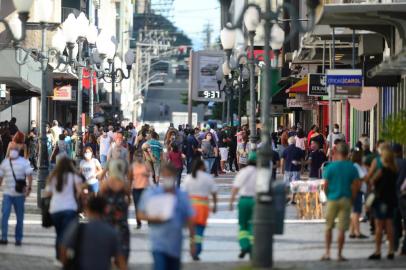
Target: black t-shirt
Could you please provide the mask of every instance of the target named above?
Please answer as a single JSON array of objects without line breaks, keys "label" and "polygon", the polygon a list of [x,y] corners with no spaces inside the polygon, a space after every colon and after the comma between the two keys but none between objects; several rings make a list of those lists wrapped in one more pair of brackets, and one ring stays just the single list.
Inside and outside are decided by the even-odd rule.
[{"label": "black t-shirt", "polygon": [[311,160],[310,170],[309,177],[314,178],[320,178],[320,169],[323,163],[328,160],[327,159],[326,156],[323,151],[319,149],[320,150],[314,151],[313,151],[309,154],[309,158],[307,159]]},{"label": "black t-shirt", "polygon": [[289,145],[284,151],[282,155],[282,157],[285,161],[285,170],[288,171],[300,171],[301,167],[301,165],[295,164],[291,162],[300,162],[304,157],[304,151],[294,145]]},{"label": "black t-shirt", "polygon": [[396,183],[398,175],[390,169],[383,167],[382,170],[382,175],[375,183],[375,191],[376,197],[379,201],[384,203],[388,205],[389,209],[395,207],[397,204],[397,200]]}]

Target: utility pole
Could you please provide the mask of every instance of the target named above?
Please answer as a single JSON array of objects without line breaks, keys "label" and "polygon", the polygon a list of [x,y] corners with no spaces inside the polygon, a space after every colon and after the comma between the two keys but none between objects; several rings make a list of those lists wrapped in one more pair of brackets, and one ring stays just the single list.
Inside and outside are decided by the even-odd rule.
[{"label": "utility pole", "polygon": [[205,36],[204,41],[205,39],[205,50],[210,49],[211,45],[211,35],[213,31],[212,27],[211,29],[211,24],[208,22],[205,26],[203,32],[203,33]]}]

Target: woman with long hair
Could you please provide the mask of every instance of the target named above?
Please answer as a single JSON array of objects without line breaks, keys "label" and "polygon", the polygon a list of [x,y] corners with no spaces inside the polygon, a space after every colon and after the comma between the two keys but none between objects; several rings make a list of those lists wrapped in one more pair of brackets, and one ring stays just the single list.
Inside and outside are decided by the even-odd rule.
[{"label": "woman with long hair", "polygon": [[168,154],[168,161],[176,168],[177,172],[177,187],[180,187],[181,182],[181,178],[183,170],[183,162],[185,158],[185,156],[180,150],[177,144],[172,142],[171,149]]},{"label": "woman with long hair", "polygon": [[213,177],[207,172],[207,168],[205,168],[205,164],[201,159],[196,159],[193,164],[191,174],[187,175],[185,179],[184,186],[185,191],[188,193],[195,211],[194,221],[195,227],[195,237],[194,241],[196,249],[193,259],[196,260],[200,260],[199,256],[202,251],[203,236],[210,210],[209,205],[209,198],[211,195],[213,202],[213,207],[212,212],[216,214],[217,208],[217,187]]},{"label": "woman with long hair", "polygon": [[202,153],[202,157],[206,168],[206,172],[209,173],[212,171],[212,168],[216,158],[218,156],[218,152],[214,138],[212,133],[211,132],[207,132],[204,139],[202,140],[201,145],[200,152]]},{"label": "woman with long hair", "polygon": [[306,151],[308,147],[307,146],[307,139],[304,133],[303,129],[300,128],[297,133],[295,137],[296,142],[296,146],[304,151]]},{"label": "woman with long hair", "polygon": [[20,156],[25,158],[28,159],[28,151],[27,146],[25,142],[25,135],[23,132],[19,131],[17,131],[17,133],[13,136],[12,140],[9,144],[7,150],[6,157],[10,156],[9,155],[10,148],[15,146],[18,147]]},{"label": "woman with long hair", "polygon": [[106,221],[119,233],[121,254],[125,256],[128,262],[130,247],[130,234],[128,220],[128,209],[131,198],[130,186],[127,180],[127,168],[128,166],[125,160],[119,159],[111,159],[108,164],[109,177],[107,181],[102,182],[102,183],[99,195],[105,198],[107,202],[106,215]]},{"label": "woman with long hair", "polygon": [[370,180],[374,188],[375,199],[372,206],[375,219],[375,252],[368,258],[371,260],[381,260],[381,248],[383,231],[386,232],[389,243],[389,249],[387,257],[389,259],[394,259],[394,239],[393,226],[394,210],[397,204],[397,194],[396,190],[397,170],[394,154],[389,147],[382,147],[381,156],[382,168],[378,170]]},{"label": "woman with long hair", "polygon": [[59,259],[59,246],[63,238],[64,231],[71,222],[77,219],[78,205],[78,200],[80,196],[82,188],[82,179],[75,170],[72,160],[66,157],[62,157],[58,161],[54,170],[47,179],[46,192],[46,196],[51,196],[49,211],[50,212],[56,233],[56,242],[55,246],[56,250],[56,258]]},{"label": "woman with long hair", "polygon": [[86,146],[84,152],[84,159],[80,161],[80,172],[83,174],[90,189],[90,192],[94,193],[98,193],[99,187],[99,179],[103,171],[103,169],[99,161],[95,158],[94,157],[93,149],[89,146]]},{"label": "woman with long hair", "polygon": [[237,147],[237,157],[239,169],[247,166],[248,162],[248,154],[250,151],[250,145],[248,141],[248,137],[247,133],[244,133],[242,137],[242,141]]}]

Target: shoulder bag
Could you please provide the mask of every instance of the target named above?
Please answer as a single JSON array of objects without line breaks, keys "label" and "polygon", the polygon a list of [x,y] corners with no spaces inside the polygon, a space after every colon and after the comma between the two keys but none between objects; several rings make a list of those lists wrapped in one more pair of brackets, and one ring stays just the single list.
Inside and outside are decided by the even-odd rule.
[{"label": "shoulder bag", "polygon": [[15,183],[15,191],[18,193],[24,193],[26,186],[27,185],[25,177],[22,179],[17,179],[14,172],[12,163],[10,159],[9,158],[10,165],[12,172]]}]

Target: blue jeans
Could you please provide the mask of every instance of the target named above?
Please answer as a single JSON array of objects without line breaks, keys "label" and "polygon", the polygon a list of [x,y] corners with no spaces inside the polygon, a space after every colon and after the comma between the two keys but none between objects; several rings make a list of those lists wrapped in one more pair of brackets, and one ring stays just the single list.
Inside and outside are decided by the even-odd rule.
[{"label": "blue jeans", "polygon": [[10,216],[11,210],[12,205],[15,211],[17,222],[15,230],[15,238],[16,242],[22,241],[23,235],[24,210],[25,196],[17,196],[3,195],[2,216],[2,240],[7,240],[8,228],[8,221]]},{"label": "blue jeans", "polygon": [[203,240],[205,228],[205,226],[199,225],[195,225],[195,240],[196,252],[195,256],[197,257],[201,254],[203,246]]},{"label": "blue jeans", "polygon": [[100,155],[100,162],[103,168],[106,166],[107,162],[107,155]]},{"label": "blue jeans", "polygon": [[59,246],[61,242],[63,239],[63,235],[65,231],[69,224],[77,218],[77,211],[71,210],[67,210],[63,211],[57,212],[51,215],[52,220],[55,228],[56,234],[56,241],[55,245],[56,251],[56,257],[58,260],[59,256]]},{"label": "blue jeans", "polygon": [[181,266],[180,258],[172,257],[162,252],[153,251],[154,266],[153,269],[156,270],[179,270]]},{"label": "blue jeans", "polygon": [[204,161],[205,166],[206,170],[206,172],[210,174],[214,163],[215,162],[215,158],[205,158]]},{"label": "blue jeans", "polygon": [[[138,208],[138,204],[144,190],[145,189],[132,189],[133,200],[135,209],[135,213],[137,213]],[[136,218],[137,224],[137,225],[141,225],[141,220],[137,219]]]}]

